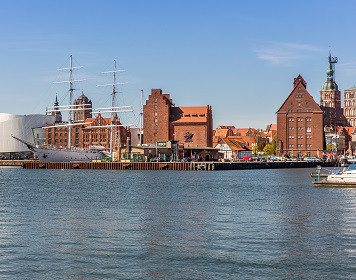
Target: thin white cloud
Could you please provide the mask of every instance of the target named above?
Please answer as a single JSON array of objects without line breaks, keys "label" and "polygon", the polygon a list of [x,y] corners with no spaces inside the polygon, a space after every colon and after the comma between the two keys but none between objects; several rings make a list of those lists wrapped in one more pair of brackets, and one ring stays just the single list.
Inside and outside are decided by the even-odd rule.
[{"label": "thin white cloud", "polygon": [[258,59],[264,60],[272,64],[279,65],[290,65],[293,61],[301,59],[309,55],[313,52],[317,52],[324,51],[323,49],[318,47],[306,44],[291,43],[281,42],[270,42],[261,47],[256,49],[255,52]]}]

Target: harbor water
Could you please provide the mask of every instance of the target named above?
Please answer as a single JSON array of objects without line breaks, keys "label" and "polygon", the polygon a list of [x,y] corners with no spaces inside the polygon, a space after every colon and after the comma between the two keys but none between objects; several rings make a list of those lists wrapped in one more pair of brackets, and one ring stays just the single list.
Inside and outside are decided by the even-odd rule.
[{"label": "harbor water", "polygon": [[313,169],[243,170],[210,172],[198,171],[126,171],[92,170],[32,170],[0,168],[0,279],[356,279],[356,189],[313,188],[310,176]]}]

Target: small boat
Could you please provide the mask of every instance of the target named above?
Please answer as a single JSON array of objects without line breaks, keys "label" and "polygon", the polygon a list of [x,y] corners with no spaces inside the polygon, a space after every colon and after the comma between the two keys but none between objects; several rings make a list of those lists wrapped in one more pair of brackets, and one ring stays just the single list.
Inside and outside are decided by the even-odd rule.
[{"label": "small boat", "polygon": [[[322,180],[319,178],[322,176],[318,176],[318,179],[312,183],[314,186],[323,187],[355,187],[356,189],[356,164],[351,164],[347,169],[341,170],[335,170],[324,179]],[[320,170],[317,171],[320,173]]]}]

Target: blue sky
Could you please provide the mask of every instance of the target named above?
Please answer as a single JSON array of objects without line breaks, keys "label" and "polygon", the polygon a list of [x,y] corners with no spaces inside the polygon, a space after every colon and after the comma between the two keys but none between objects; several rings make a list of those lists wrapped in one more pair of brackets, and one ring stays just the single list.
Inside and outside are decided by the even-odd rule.
[{"label": "blue sky", "polygon": [[355,1],[294,1],[92,1],[1,1],[0,18],[0,64],[0,112],[21,114],[42,113],[46,106],[52,105],[56,92],[62,104],[66,104],[67,86],[52,83],[66,78],[65,73],[58,72],[56,68],[67,67],[70,53],[74,58],[74,63],[85,67],[76,72],[76,77],[88,79],[76,86],[92,99],[95,107],[109,105],[110,88],[97,88],[96,84],[109,83],[111,78],[100,73],[112,68],[112,59],[117,59],[121,67],[127,70],[119,79],[128,82],[118,100],[120,104],[132,105],[136,112],[122,117],[126,123],[137,124],[140,89],[144,89],[146,98],[151,88],[162,88],[164,92],[169,93],[177,106],[213,105],[214,125],[234,125],[238,127],[250,127],[263,128],[268,124],[276,121],[275,113],[292,89],[292,81],[300,72],[308,84],[307,88],[318,102],[321,85],[326,79],[327,57],[330,46],[333,56],[340,58],[336,68],[336,80],[342,91],[356,84],[356,72]]}]

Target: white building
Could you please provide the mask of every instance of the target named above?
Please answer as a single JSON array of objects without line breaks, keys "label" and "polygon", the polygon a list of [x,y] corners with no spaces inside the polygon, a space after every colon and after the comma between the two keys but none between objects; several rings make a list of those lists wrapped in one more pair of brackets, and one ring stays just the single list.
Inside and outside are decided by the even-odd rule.
[{"label": "white building", "polygon": [[0,153],[8,153],[25,152],[29,151],[27,147],[23,144],[11,137],[13,135],[30,143],[35,143],[33,132],[33,129],[42,127],[46,125],[46,123],[54,123],[54,117],[52,116],[36,114],[32,115],[17,115],[4,113],[0,113]]},{"label": "white building", "polygon": [[218,143],[215,147],[219,150],[219,153],[223,153],[225,159],[233,160],[242,159],[245,157],[252,157],[252,151],[239,137],[235,137],[233,136],[231,137],[221,138]]}]

